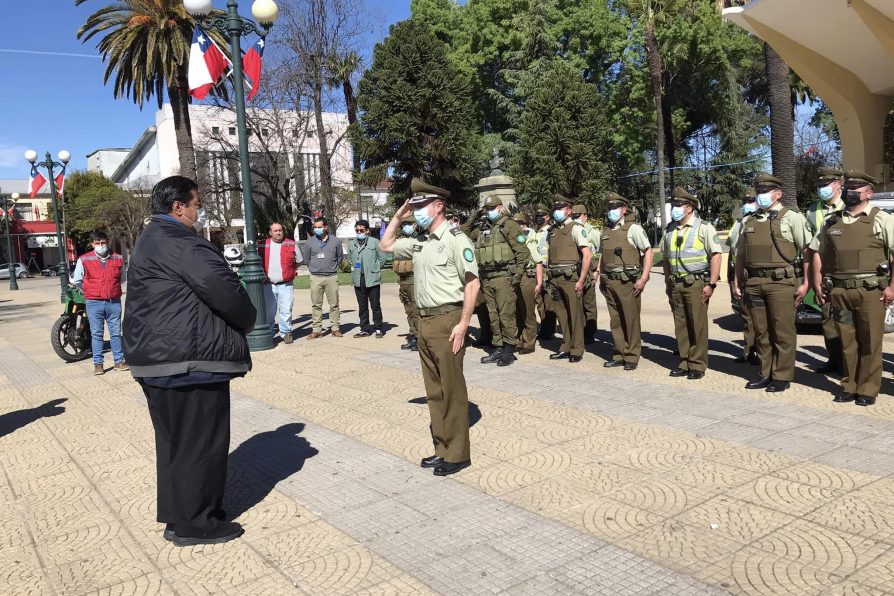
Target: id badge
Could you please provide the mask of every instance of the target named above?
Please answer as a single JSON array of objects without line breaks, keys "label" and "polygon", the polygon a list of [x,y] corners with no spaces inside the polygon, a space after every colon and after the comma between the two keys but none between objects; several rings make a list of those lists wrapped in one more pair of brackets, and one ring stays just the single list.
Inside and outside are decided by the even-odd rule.
[{"label": "id badge", "polygon": [[360,270],[361,268],[361,263],[359,262],[355,262],[354,267],[355,270]]},{"label": "id badge", "polygon": [[325,254],[321,252],[322,253],[317,253],[317,258],[319,259],[323,259],[325,258]]}]

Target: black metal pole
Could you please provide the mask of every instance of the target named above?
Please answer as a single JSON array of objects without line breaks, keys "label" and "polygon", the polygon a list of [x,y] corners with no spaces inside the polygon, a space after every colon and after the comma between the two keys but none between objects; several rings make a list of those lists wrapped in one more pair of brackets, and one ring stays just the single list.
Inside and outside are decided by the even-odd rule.
[{"label": "black metal pole", "polygon": [[65,303],[69,281],[66,246],[64,245],[61,230],[60,212],[58,202],[53,168],[57,165],[61,167],[63,166],[53,161],[51,154],[47,151],[45,162],[37,165],[42,165],[47,169],[55,221],[57,242],[60,253],[60,260],[58,266],[58,274],[60,279],[61,293],[60,298],[62,303]]}]

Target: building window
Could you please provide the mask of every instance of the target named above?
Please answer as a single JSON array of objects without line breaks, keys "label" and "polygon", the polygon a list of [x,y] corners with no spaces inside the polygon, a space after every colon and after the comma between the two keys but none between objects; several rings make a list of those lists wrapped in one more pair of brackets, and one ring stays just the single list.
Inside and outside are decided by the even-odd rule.
[{"label": "building window", "polygon": [[212,134],[214,135],[218,135],[220,132],[220,127],[215,126],[213,127],[212,128]]},{"label": "building window", "polygon": [[262,128],[261,131],[261,135],[264,137],[268,137],[269,135],[269,130],[266,128]]},{"label": "building window", "polygon": [[228,132],[230,136],[236,136],[236,128],[234,127],[229,127]]}]

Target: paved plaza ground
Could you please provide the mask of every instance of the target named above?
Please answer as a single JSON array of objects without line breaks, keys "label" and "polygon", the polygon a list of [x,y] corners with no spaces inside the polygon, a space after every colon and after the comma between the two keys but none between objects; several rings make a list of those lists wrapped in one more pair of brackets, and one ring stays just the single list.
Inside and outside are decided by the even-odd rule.
[{"label": "paved plaza ground", "polygon": [[465,362],[471,402],[472,467],[450,478],[436,478],[417,463],[432,451],[417,354],[400,351],[406,327],[394,284],[382,289],[386,321],[396,325],[384,339],[356,339],[356,303],[350,286],[341,290],[345,337],[309,341],[309,293],[296,291],[296,343],[254,355],[254,371],[233,383],[232,447],[226,510],[247,528],[241,540],[211,547],[177,548],[164,541],[155,518],[154,441],[143,394],[129,374],[111,372],[94,378],[90,361],[66,365],[50,350],[48,329],[61,310],[56,279],[23,279],[19,293],[0,289],[0,593],[5,594],[592,594],[780,594],[869,595],[894,593],[894,398],[892,337],[886,338],[886,378],[876,407],[832,404],[835,381],[809,371],[824,359],[821,336],[800,335],[796,384],[782,395],[743,390],[757,368],[732,362],[740,339],[724,285],[711,303],[711,369],[702,381],[669,378],[675,344],[661,275],[654,275],[643,300],[644,359],[634,373],[601,367],[610,350],[607,312],[600,296],[600,340],[579,364],[549,361],[543,348],[505,368],[479,364],[480,350],[469,349]]}]

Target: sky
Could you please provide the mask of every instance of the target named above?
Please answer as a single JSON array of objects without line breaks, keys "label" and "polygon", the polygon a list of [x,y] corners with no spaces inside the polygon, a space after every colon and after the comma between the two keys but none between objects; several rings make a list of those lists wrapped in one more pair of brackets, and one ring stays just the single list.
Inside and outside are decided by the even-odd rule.
[{"label": "sky", "polygon": [[[99,36],[84,45],[74,35],[87,16],[113,0],[90,0],[76,8],[73,0],[29,0],[25,2],[4,2],[3,15],[6,23],[20,23],[18,27],[6,27],[0,42],[0,76],[6,83],[0,97],[0,179],[28,178],[30,167],[23,157],[24,150],[31,148],[37,150],[42,158],[48,150],[55,157],[59,150],[66,149],[72,153],[71,168],[86,169],[86,155],[96,149],[110,147],[130,147],[147,127],[154,125],[155,101],[145,103],[142,109],[127,99],[114,100],[111,87],[103,85],[104,67],[95,49]],[[373,14],[369,34],[371,41],[382,39],[389,25],[409,16],[409,0],[367,0],[367,7]],[[251,0],[242,0],[239,12],[249,15]],[[225,8],[225,0],[214,0],[216,8]]]}]

